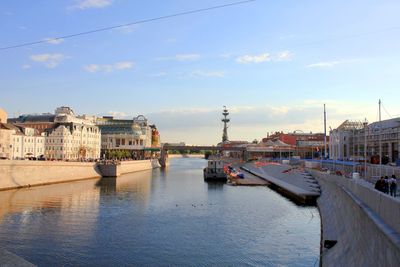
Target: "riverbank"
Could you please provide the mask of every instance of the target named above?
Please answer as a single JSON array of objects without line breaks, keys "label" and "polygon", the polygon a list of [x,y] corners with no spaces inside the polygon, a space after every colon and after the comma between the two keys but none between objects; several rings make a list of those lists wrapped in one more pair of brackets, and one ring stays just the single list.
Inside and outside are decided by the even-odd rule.
[{"label": "riverbank", "polygon": [[314,170],[309,170],[312,175],[317,179],[321,187],[322,191],[321,197],[317,201],[318,207],[320,211],[322,232],[321,243],[321,258],[322,266],[398,266],[400,257],[400,201],[390,197],[373,189],[373,185],[361,180],[356,180],[334,175],[330,175],[326,173]]},{"label": "riverbank", "polygon": [[[0,190],[6,190],[26,187],[43,185],[68,182],[88,179],[99,178],[104,176],[96,163],[80,162],[43,161],[30,161],[8,160],[2,160],[0,163]],[[136,161],[129,161],[121,162],[118,167],[118,173],[123,174],[132,172],[148,170],[160,167],[157,160],[140,160]]]},{"label": "riverbank", "polygon": [[318,184],[315,179],[306,173],[301,168],[295,167],[289,165],[273,163],[266,163],[260,162],[259,164],[255,163],[246,163],[240,168],[268,182],[269,187],[270,187],[283,195],[298,203],[305,205],[315,205],[317,199],[320,195],[320,189]]}]

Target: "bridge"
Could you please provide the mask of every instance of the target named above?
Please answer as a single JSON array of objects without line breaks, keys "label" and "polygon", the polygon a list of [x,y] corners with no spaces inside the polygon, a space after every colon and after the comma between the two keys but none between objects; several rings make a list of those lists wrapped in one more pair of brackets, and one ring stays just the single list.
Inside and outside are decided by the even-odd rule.
[{"label": "bridge", "polygon": [[205,145],[201,146],[197,146],[173,145],[164,145],[161,149],[160,162],[161,166],[165,167],[167,165],[168,159],[168,150],[172,150],[183,151],[181,150],[190,151],[210,150],[213,151],[233,151],[242,152],[244,157],[244,155],[246,150],[246,147],[231,147],[213,146]]},{"label": "bridge", "polygon": [[172,150],[182,150],[197,151],[202,150],[221,151],[246,151],[246,147],[232,147],[212,146],[207,145],[199,146],[193,146],[175,145],[165,145],[160,149],[165,151]]}]

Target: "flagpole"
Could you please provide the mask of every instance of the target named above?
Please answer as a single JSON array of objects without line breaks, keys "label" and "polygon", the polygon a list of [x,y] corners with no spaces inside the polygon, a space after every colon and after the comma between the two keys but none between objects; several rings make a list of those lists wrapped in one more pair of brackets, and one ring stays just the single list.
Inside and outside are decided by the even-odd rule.
[{"label": "flagpole", "polygon": [[381,99],[379,99],[379,164],[380,178],[382,175],[382,133],[381,116]]},{"label": "flagpole", "polygon": [[326,122],[326,104],[324,104],[324,157],[326,160],[327,156],[327,137]]}]

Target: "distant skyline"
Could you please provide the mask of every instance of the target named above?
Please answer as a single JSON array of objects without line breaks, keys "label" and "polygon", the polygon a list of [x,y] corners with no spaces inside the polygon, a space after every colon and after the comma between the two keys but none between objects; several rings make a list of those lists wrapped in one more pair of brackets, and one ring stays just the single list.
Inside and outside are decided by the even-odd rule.
[{"label": "distant skyline", "polygon": [[47,43],[0,51],[0,107],[6,110],[10,117],[20,114],[53,112],[57,106],[69,106],[78,114],[109,115],[128,119],[142,113],[159,128],[163,142],[183,141],[194,144],[216,144],[222,137],[221,109],[225,104],[231,112],[229,134],[231,140],[261,140],[268,132],[301,130],[305,132],[323,132],[323,104],[327,103],[328,125],[334,128],[346,119],[376,121],[379,97],[383,102],[382,119],[400,116],[400,54],[397,50],[400,40],[399,1],[267,1],[259,0],[245,4],[131,26],[64,40],[51,40],[51,38],[90,30],[235,2],[226,0],[185,1],[181,0],[151,0],[143,2],[122,0],[77,0],[53,1],[39,0],[34,2],[9,1],[0,3],[0,27],[2,34],[0,47],[33,41],[50,39]]}]

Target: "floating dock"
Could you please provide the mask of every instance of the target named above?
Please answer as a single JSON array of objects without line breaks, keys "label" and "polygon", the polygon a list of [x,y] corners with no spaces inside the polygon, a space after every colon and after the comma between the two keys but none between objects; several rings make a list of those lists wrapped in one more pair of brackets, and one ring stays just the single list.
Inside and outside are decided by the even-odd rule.
[{"label": "floating dock", "polygon": [[270,187],[285,196],[298,203],[309,205],[316,205],[316,199],[321,195],[321,191],[317,181],[308,173],[307,173],[301,168],[275,163],[268,163],[256,162],[254,163],[248,163],[241,167],[241,169],[250,173],[268,182]]},{"label": "floating dock", "polygon": [[267,186],[270,184],[265,180],[260,178],[246,171],[242,170],[242,172],[244,175],[244,179],[233,177],[229,177],[229,180],[232,185],[241,186]]}]

